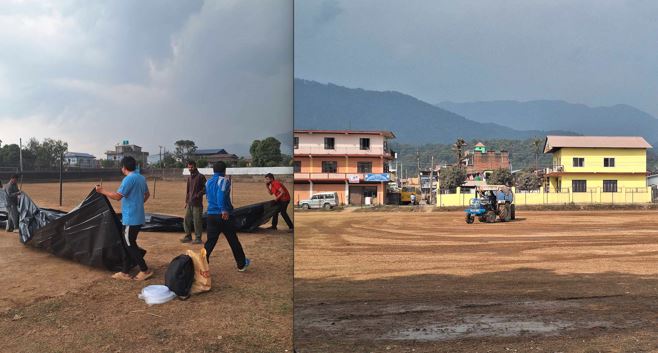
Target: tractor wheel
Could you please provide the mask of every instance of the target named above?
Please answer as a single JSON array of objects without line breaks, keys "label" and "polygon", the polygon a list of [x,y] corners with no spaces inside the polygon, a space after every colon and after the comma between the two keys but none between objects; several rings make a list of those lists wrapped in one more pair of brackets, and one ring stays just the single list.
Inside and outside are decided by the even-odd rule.
[{"label": "tractor wheel", "polygon": [[513,203],[511,206],[511,220],[515,220],[515,206]]},{"label": "tractor wheel", "polygon": [[466,216],[466,222],[467,224],[471,224],[474,223],[474,217],[472,215],[468,214]]},{"label": "tractor wheel", "polygon": [[483,223],[487,221],[486,217],[484,216],[479,216],[478,218],[479,222],[483,222]]},{"label": "tractor wheel", "polygon": [[496,213],[493,211],[488,211],[485,216],[486,216],[486,222],[489,223],[495,223],[496,219]]},{"label": "tractor wheel", "polygon": [[501,205],[499,208],[498,216],[500,221],[503,222],[505,222],[507,218],[507,215],[509,212],[506,205]]}]

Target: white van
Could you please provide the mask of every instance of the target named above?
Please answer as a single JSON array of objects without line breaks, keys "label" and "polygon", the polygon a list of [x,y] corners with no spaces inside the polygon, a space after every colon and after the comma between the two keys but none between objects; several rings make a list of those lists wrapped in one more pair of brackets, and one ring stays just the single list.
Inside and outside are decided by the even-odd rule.
[{"label": "white van", "polygon": [[305,200],[301,200],[299,204],[302,209],[321,208],[328,210],[339,205],[339,200],[337,192],[323,192],[321,193],[317,193],[312,195],[311,199]]}]

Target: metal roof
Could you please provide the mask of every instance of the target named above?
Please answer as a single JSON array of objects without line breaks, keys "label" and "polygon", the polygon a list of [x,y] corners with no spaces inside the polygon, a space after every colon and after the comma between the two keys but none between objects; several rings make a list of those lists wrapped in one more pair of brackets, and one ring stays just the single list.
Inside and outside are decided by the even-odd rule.
[{"label": "metal roof", "polygon": [[92,158],[96,158],[96,157],[92,155],[87,153],[75,152],[66,152],[64,155],[64,157],[77,157]]},{"label": "metal roof", "polygon": [[546,137],[544,148],[544,153],[550,153],[560,148],[618,148],[641,149],[653,148],[642,136],[554,136],[550,135]]},{"label": "metal roof", "polygon": [[198,149],[192,154],[199,155],[220,154],[228,154],[225,149],[221,149],[217,148],[218,149]]}]

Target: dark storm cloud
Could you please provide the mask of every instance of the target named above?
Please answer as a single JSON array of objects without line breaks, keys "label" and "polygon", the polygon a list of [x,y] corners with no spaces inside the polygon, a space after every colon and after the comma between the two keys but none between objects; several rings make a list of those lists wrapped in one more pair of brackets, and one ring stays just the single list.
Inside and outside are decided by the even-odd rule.
[{"label": "dark storm cloud", "polygon": [[72,149],[99,154],[125,138],[144,146],[154,154],[160,145],[171,147],[176,139],[194,139],[200,147],[221,147],[225,145],[248,144],[254,139],[283,133],[291,130],[292,20],[292,2],[284,0],[266,0],[257,3],[237,0],[173,1],[123,1],[99,2],[75,1],[3,3],[0,7],[0,25],[5,31],[0,32],[0,42],[3,46],[0,58],[0,139],[8,143],[20,136],[53,137],[68,140]]}]

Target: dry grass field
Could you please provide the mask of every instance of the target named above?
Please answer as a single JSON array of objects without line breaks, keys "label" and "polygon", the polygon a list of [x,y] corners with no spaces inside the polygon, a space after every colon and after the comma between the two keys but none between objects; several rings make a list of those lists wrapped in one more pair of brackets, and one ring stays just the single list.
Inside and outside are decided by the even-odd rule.
[{"label": "dry grass field", "polygon": [[[171,259],[191,248],[196,249],[201,247],[179,243],[180,233],[140,233],[138,240],[140,246],[148,251],[146,261],[155,271],[155,277],[146,282],[124,282],[111,279],[109,272],[83,266],[22,245],[18,239],[18,233],[9,234],[0,229],[0,334],[4,339],[0,351],[7,352],[282,352],[292,351],[292,310],[293,236],[284,229],[239,235],[247,256],[254,262],[246,273],[238,273],[226,240],[220,239],[210,263],[213,291],[192,297],[186,301],[175,300],[165,304],[150,307],[136,297],[144,285],[164,283],[164,272]],[[76,206],[93,188],[94,183],[76,182],[64,184],[64,206],[58,206],[58,183],[25,184],[23,189],[39,206],[68,210]],[[157,183],[155,198],[147,201],[146,211],[184,216],[185,181]],[[271,199],[262,183],[234,182],[234,203],[236,207]],[[104,187],[117,189],[119,182],[106,182]],[[119,211],[120,202],[112,202]],[[148,185],[153,193],[152,180]]]},{"label": "dry grass field", "polygon": [[517,214],[517,222],[467,225],[462,212],[376,212],[306,212],[297,214],[295,249],[295,345],[298,353],[321,352],[616,352],[658,352],[658,224],[655,211],[610,211],[550,212],[524,211]]}]

